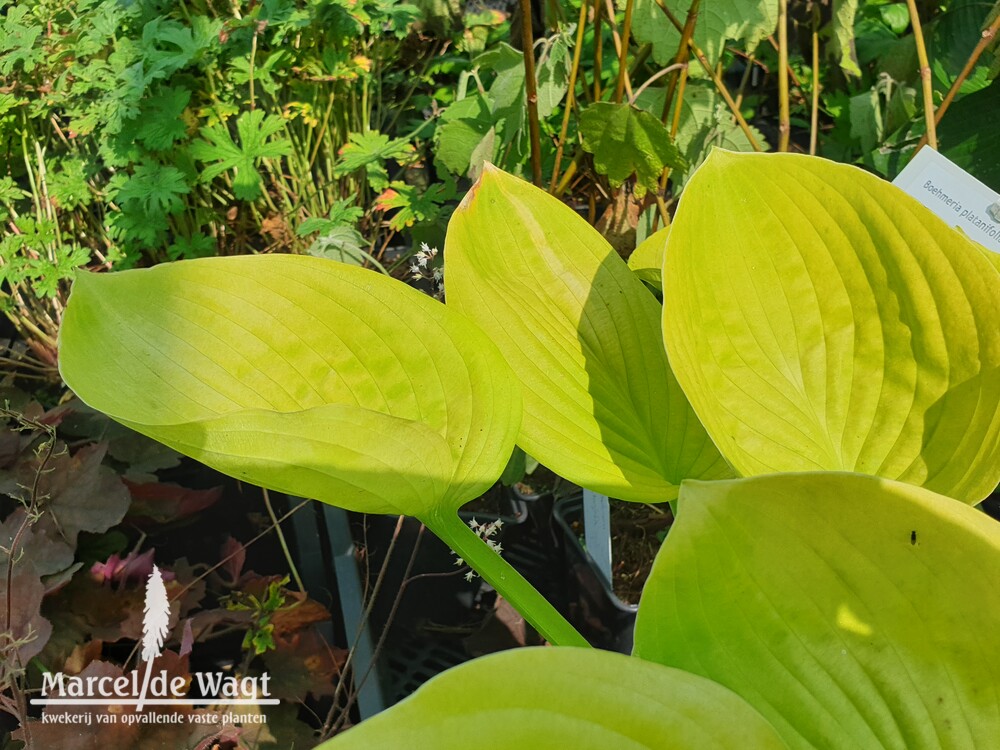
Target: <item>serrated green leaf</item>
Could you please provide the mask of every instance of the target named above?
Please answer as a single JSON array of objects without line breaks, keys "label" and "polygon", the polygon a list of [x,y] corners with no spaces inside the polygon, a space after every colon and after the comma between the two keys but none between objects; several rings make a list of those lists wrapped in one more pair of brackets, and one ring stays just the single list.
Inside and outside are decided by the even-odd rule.
[{"label": "serrated green leaf", "polygon": [[413,155],[413,147],[406,138],[392,139],[376,130],[363,133],[351,133],[347,144],[340,150],[339,159],[334,168],[334,175],[345,176],[361,169],[365,170],[369,184],[376,190],[383,190],[388,186],[389,178],[385,166],[385,160],[392,159],[402,164]]},{"label": "serrated green leaf", "polygon": [[[998,9],[995,2],[991,11],[989,0],[954,0],[944,7],[925,31],[929,56],[942,90],[947,90],[965,66],[971,52],[981,40],[983,32],[987,27],[991,17]],[[976,67],[967,78],[960,92],[966,94],[983,87],[986,83],[986,71]],[[969,86],[970,81],[976,81],[976,86]],[[982,60],[988,60],[988,53]],[[995,37],[992,46],[997,43]]]},{"label": "serrated green leaf", "polygon": [[230,63],[229,74],[232,81],[239,85],[248,84],[252,75],[255,85],[268,94],[277,98],[281,82],[277,74],[284,68],[292,64],[294,58],[289,51],[282,49],[276,49],[255,59],[252,70],[250,56],[235,57]]},{"label": "serrated green leaf", "polygon": [[[720,60],[726,40],[732,40],[751,51],[776,28],[778,16],[778,0],[702,0],[694,32],[693,39],[706,55],[710,64],[714,65]],[[673,63],[680,41],[680,35],[658,5],[656,0],[635,0],[633,30],[636,41],[641,44],[652,43],[653,59],[665,66]],[[677,19],[683,22],[691,5],[688,0],[663,0]],[[691,65],[692,75],[701,75],[699,66]]]},{"label": "serrated green leaf", "polygon": [[334,200],[331,205],[327,217],[310,217],[303,221],[296,230],[296,236],[302,237],[318,232],[327,232],[336,228],[344,226],[353,228],[356,223],[364,214],[364,210],[354,204],[354,200],[350,198]]},{"label": "serrated green leaf", "polygon": [[31,196],[30,192],[26,191],[19,187],[10,176],[0,177],[0,203],[10,204]]},{"label": "serrated green leaf", "polygon": [[397,231],[402,231],[418,222],[431,222],[441,214],[444,202],[454,197],[453,190],[447,184],[435,184],[425,189],[395,181],[389,187],[376,201],[376,209],[383,211],[397,210],[390,219],[390,227]]},{"label": "serrated green leaf", "polygon": [[980,502],[1000,480],[1000,276],[975,244],[897,188],[857,168],[802,155],[736,154],[716,150],[688,183],[671,228],[665,259],[663,330],[671,362],[688,398],[723,455],[744,476],[780,471],[847,470],[897,479],[970,502]]},{"label": "serrated green leaf", "polygon": [[[672,170],[671,179],[675,186],[684,186],[689,176],[705,159],[714,146],[733,151],[749,152],[756,151],[744,131],[733,120],[732,114],[713,85],[709,82],[694,80],[688,82],[684,96],[680,103],[681,111],[675,143],[682,149],[682,154],[688,164],[686,170]],[[658,117],[662,113],[665,90],[653,88],[643,93],[637,102],[638,106]],[[768,142],[754,126],[749,127],[764,151],[768,150]],[[671,112],[671,119],[677,103],[676,99]]]},{"label": "serrated green leaf", "polygon": [[434,748],[438,750],[464,750],[482,746],[485,731],[491,750],[549,750],[557,747],[578,750],[639,750],[656,748],[682,750],[728,749],[781,750],[785,745],[770,726],[742,700],[716,684],[693,675],[610,652],[572,648],[519,648],[484,657],[450,670],[433,679],[400,704],[319,746],[316,750],[342,750],[380,748]]},{"label": "serrated green leaf", "polygon": [[215,238],[197,231],[190,237],[179,237],[167,248],[167,254],[170,260],[192,259],[212,256],[218,251],[218,242]]},{"label": "serrated green leaf", "polygon": [[[91,167],[87,160],[80,158],[68,158],[61,161],[58,168],[50,171],[47,178],[47,185],[50,197],[61,209],[72,210],[90,205],[93,200],[93,192],[88,182]],[[4,200],[0,195],[0,201]]]},{"label": "serrated green leaf", "polygon": [[481,163],[476,163],[473,158],[477,151],[487,151],[482,157],[486,160],[493,158],[493,144],[496,138],[493,115],[487,99],[477,91],[449,106],[442,115],[440,123],[435,131],[435,160],[441,164],[452,173],[459,176],[477,176]]},{"label": "serrated green leaf", "polygon": [[190,26],[186,26],[177,21],[158,15],[143,26],[141,45],[144,62],[144,74],[147,82],[159,79],[167,79],[175,72],[197,61],[205,50],[218,41],[218,35],[223,26],[221,19],[210,19],[204,16],[193,16],[190,21]]},{"label": "serrated green leaf", "polygon": [[687,482],[681,489],[676,520],[659,553],[643,592],[635,632],[635,656],[707,677],[735,691],[764,715],[792,748],[889,748],[900,750],[991,747],[1000,735],[1000,712],[996,676],[1000,671],[1000,639],[986,636],[1000,628],[1000,604],[994,572],[1000,553],[1000,525],[979,510],[920,488],[862,475],[826,472],[767,476],[726,482]]},{"label": "serrated green leaf", "polygon": [[831,24],[831,43],[828,49],[836,59],[841,69],[845,74],[860,77],[861,73],[855,48],[855,19],[858,7],[858,0],[834,0],[833,14]]},{"label": "serrated green leaf", "polygon": [[228,171],[234,172],[233,183],[233,192],[236,198],[251,201],[261,197],[261,176],[256,168],[262,160],[275,158],[291,153],[292,145],[288,139],[274,137],[284,129],[284,121],[277,115],[265,115],[262,110],[253,110],[240,115],[236,122],[239,145],[233,140],[225,123],[221,123],[200,129],[204,140],[194,141],[189,148],[193,157],[207,164],[202,175],[202,180],[207,182]]},{"label": "serrated green leaf", "polygon": [[5,12],[3,22],[0,26],[0,74],[11,75],[18,64],[25,73],[31,73],[44,58],[44,51],[39,44],[36,48],[36,43],[45,28],[27,16],[31,9],[26,5],[16,4]]},{"label": "serrated green leaf", "polygon": [[350,226],[342,225],[336,225],[324,229],[322,234],[314,240],[306,251],[309,255],[359,265],[363,263],[368,253],[364,250],[368,245],[357,230]]},{"label": "serrated green leaf", "polygon": [[607,175],[612,187],[618,187],[634,173],[636,176],[636,196],[641,198],[647,190],[658,191],[658,181],[665,167],[685,169],[686,163],[673,143],[668,130],[659,119],[628,104],[598,102],[584,109],[580,117],[580,130],[584,150],[594,155],[594,164],[598,173]]},{"label": "serrated green leaf", "polygon": [[523,140],[523,132],[525,128],[525,83],[524,62],[522,53],[503,42],[477,58],[475,62],[481,69],[493,72],[495,76],[488,89],[488,98],[492,111],[492,117],[504,146]]},{"label": "serrated green leaf", "polygon": [[136,167],[133,173],[125,179],[114,193],[115,200],[120,203],[131,204],[146,214],[161,215],[176,213],[182,210],[184,206],[180,196],[188,194],[190,189],[182,172],[175,167],[152,162],[144,162]]},{"label": "serrated green leaf", "polygon": [[987,88],[964,97],[956,101],[941,122],[938,130],[941,152],[957,165],[996,191],[1000,193],[1000,161],[996,158],[1000,150],[1000,128],[990,126],[1000,110],[1000,81],[994,80]]},{"label": "serrated green leaf", "polygon": [[142,106],[142,114],[137,123],[136,138],[152,151],[161,151],[171,149],[176,142],[187,139],[187,126],[183,118],[184,111],[190,101],[191,93],[187,88],[173,86],[163,87],[155,94],[144,100]]},{"label": "serrated green leaf", "polygon": [[525,414],[517,444],[555,472],[585,487],[625,500],[659,502],[673,499],[683,478],[728,476],[730,472],[694,415],[669,368],[660,333],[658,303],[605,240],[567,205],[528,183],[490,167],[451,218],[444,253],[448,303],[470,317],[490,335],[514,369],[523,387]]},{"label": "serrated green leaf", "polygon": [[536,92],[538,113],[540,118],[547,118],[552,114],[561,102],[567,91],[570,64],[569,57],[569,31],[552,36],[546,41],[543,54],[539,57],[536,76],[537,81]]},{"label": "serrated green leaf", "polygon": [[850,100],[849,115],[851,126],[850,136],[859,140],[863,151],[868,152],[872,150],[881,143],[884,133],[884,127],[880,97],[876,89],[872,88],[867,92],[853,96]]}]

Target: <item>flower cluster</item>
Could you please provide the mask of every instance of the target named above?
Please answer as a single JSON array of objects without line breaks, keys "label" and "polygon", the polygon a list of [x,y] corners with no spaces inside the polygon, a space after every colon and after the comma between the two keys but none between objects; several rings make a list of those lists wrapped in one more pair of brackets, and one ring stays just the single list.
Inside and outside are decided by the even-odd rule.
[{"label": "flower cluster", "polygon": [[444,283],[442,266],[433,264],[439,253],[438,248],[431,248],[425,243],[421,243],[420,249],[416,253],[410,266],[411,282],[428,281],[432,288],[431,296],[442,300],[444,292]]},{"label": "flower cluster", "polygon": [[[503,522],[500,518],[491,522],[480,524],[474,517],[469,523],[470,528],[495,552],[498,554],[502,553],[503,549],[500,543],[492,539],[503,526]],[[472,581],[476,574],[471,568],[465,575],[466,581]],[[455,566],[460,566],[465,565],[465,561],[456,554]]]}]

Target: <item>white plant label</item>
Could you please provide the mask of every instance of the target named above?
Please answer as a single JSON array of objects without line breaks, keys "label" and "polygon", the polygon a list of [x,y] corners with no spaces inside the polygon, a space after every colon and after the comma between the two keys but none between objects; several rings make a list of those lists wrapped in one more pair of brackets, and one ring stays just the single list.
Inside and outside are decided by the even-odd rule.
[{"label": "white plant label", "polygon": [[958,228],[971,238],[990,250],[1000,253],[1000,195],[930,147],[923,147],[898,175],[893,183],[951,225]]},{"label": "white plant label", "polygon": [[610,509],[608,497],[585,489],[583,495],[584,531],[587,550],[609,583],[611,582],[611,544]]}]

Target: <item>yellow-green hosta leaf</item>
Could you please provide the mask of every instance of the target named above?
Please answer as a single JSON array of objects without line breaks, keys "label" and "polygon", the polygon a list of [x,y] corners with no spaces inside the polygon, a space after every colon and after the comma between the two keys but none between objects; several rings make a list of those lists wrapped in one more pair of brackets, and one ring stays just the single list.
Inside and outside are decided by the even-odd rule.
[{"label": "yellow-green hosta leaf", "polygon": [[488,747],[492,750],[551,750],[562,747],[577,750],[780,750],[787,747],[759,714],[731,692],[703,678],[611,652],[573,648],[520,648],[477,659],[448,671],[428,682],[408,699],[320,746],[317,750],[396,748],[459,750]]},{"label": "yellow-green hosta leaf", "polygon": [[401,283],[363,269],[317,258],[276,255],[202,259],[113,274],[80,274],[75,282],[60,334],[60,368],[66,382],[85,402],[143,433],[241,479],[357,510],[426,516],[430,509],[454,509],[485,491],[497,479],[510,455],[520,418],[520,389],[499,352],[470,321]]},{"label": "yellow-green hosta leaf", "polygon": [[781,154],[741,155],[716,150],[690,180],[671,228],[664,268],[664,337],[674,371],[705,427],[729,462],[742,476],[781,471],[846,470],[897,479],[970,502],[981,501],[1000,481],[1000,276],[980,248],[897,188],[859,169],[807,156]]},{"label": "yellow-green hosta leaf", "polygon": [[691,409],[668,366],[659,327],[659,305],[608,243],[575,212],[543,191],[494,168],[489,167],[455,213],[449,225],[445,253],[448,302],[477,322],[502,351],[522,383],[525,412],[518,443],[531,455],[561,475],[592,490],[632,501],[662,501],[674,498],[680,481],[687,477],[714,478],[729,471]]},{"label": "yellow-green hosta leaf", "polygon": [[662,289],[662,272],[665,250],[670,228],[669,225],[655,232],[638,245],[628,259],[628,266],[636,275],[639,279],[658,289]]},{"label": "yellow-green hosta leaf", "polygon": [[1000,585],[996,576],[1000,559],[1000,524],[975,508],[915,486],[857,474],[830,472],[774,475],[712,483],[692,482],[682,486],[677,519],[660,551],[643,593],[635,632],[635,656],[702,675],[731,688],[761,712],[793,748],[880,748],[899,750],[994,747],[1000,734]]}]

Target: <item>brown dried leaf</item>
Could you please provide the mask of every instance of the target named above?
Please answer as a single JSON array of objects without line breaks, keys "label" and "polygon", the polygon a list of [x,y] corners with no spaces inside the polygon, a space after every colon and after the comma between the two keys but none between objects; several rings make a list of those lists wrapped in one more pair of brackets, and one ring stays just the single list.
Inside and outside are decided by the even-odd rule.
[{"label": "brown dried leaf", "polygon": [[316,623],[325,621],[331,618],[330,612],[319,602],[307,598],[306,594],[298,592],[288,592],[285,597],[288,604],[275,612],[270,621],[274,628],[274,636],[284,636],[292,634]]},{"label": "brown dried leaf", "polygon": [[283,637],[276,637],[276,649],[263,654],[263,659],[271,678],[269,685],[272,694],[276,697],[292,701],[301,701],[308,692],[315,696],[332,695],[335,690],[335,679],[340,673],[348,652],[343,649],[335,649],[330,646],[316,628],[311,628]]},{"label": "brown dried leaf", "polygon": [[[38,575],[28,566],[15,566],[11,579],[10,621],[6,623],[8,602],[6,586],[0,586],[0,632],[9,633],[13,641],[20,644],[16,650],[22,666],[39,653],[44,647],[52,632],[52,624],[41,615],[41,605],[44,594],[44,586]],[[4,652],[4,660],[10,657]]]},{"label": "brown dried leaf", "polygon": [[[27,525],[20,538],[15,554],[16,566],[30,565],[38,576],[45,576],[60,572],[72,565],[74,558],[74,549],[60,535],[52,520],[44,516],[36,523]],[[0,526],[0,570],[6,570],[8,558],[6,551],[10,549],[19,530],[26,520],[26,511],[22,508],[17,508]]]},{"label": "brown dried leaf", "polygon": [[81,644],[77,644],[66,661],[62,669],[63,672],[70,675],[78,675],[92,662],[99,659],[103,646],[103,642],[95,639]]},{"label": "brown dried leaf", "polygon": [[[80,531],[103,532],[120,522],[128,509],[130,498],[127,490],[116,473],[101,464],[106,452],[106,444],[95,444],[80,449],[72,455],[65,451],[51,457],[39,482],[39,495],[44,499],[41,507],[52,516],[64,539],[75,549],[77,537]],[[37,468],[37,459],[27,465],[27,472],[32,479]]]},{"label": "brown dried leaf", "polygon": [[131,494],[132,504],[129,513],[129,518],[148,518],[160,523],[165,523],[192,515],[211,506],[222,496],[222,486],[201,490],[189,489],[173,484],[155,482],[137,483],[127,479],[123,479]]},{"label": "brown dried leaf", "polygon": [[227,583],[234,586],[238,582],[244,566],[246,558],[246,551],[244,546],[230,535],[224,543],[220,551],[221,558],[225,561],[219,571],[225,571],[228,575]]}]

